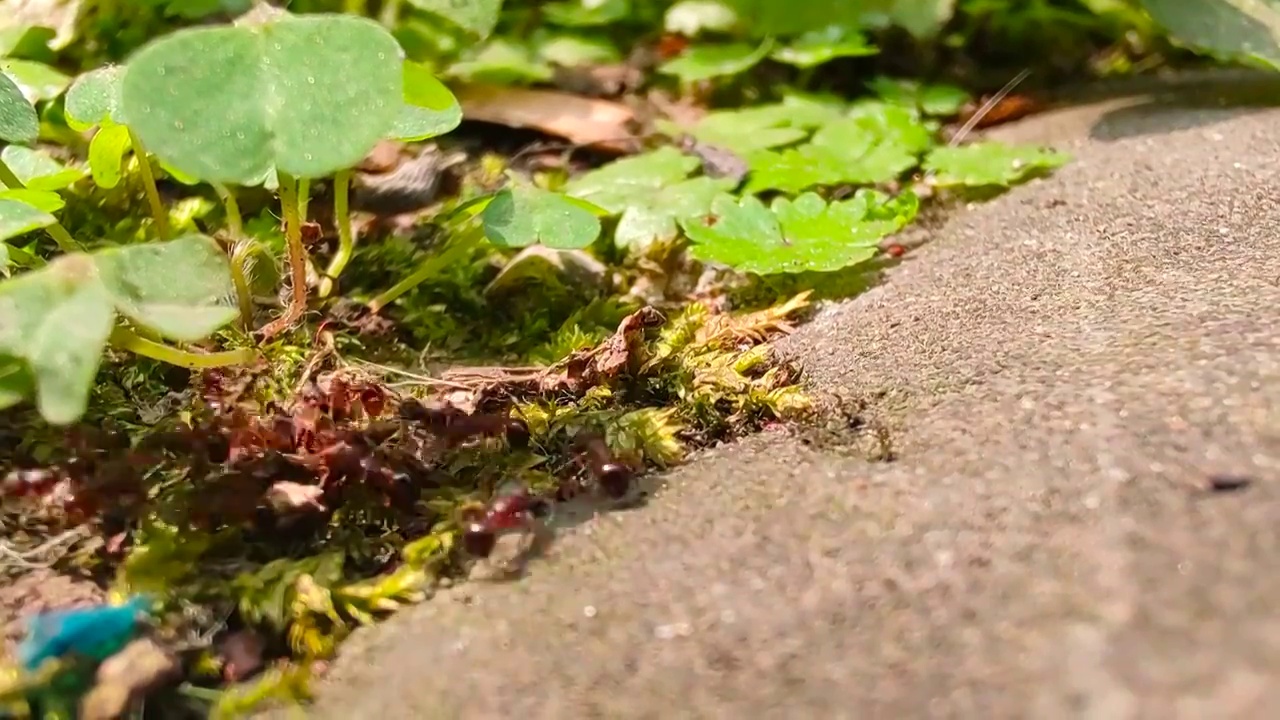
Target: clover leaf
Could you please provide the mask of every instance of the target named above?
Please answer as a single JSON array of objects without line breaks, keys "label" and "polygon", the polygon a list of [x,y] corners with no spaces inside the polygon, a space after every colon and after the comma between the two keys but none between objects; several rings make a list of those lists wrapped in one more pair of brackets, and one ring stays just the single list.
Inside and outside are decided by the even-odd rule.
[{"label": "clover leaf", "polygon": [[510,84],[544,82],[551,80],[554,74],[551,66],[538,58],[533,50],[526,44],[504,39],[495,39],[460,61],[453,63],[447,71],[450,77],[472,81],[488,82],[498,84]]},{"label": "clover leaf", "polygon": [[39,128],[38,117],[34,108],[27,100],[18,86],[5,73],[0,73],[0,142],[17,143],[31,143],[37,139]]},{"label": "clover leaf", "polygon": [[67,91],[64,105],[66,118],[69,126],[79,132],[108,120],[120,122],[120,86],[124,68],[120,66],[106,66],[78,76]]},{"label": "clover leaf", "polygon": [[689,250],[693,257],[730,266],[741,271],[764,275],[810,271],[829,272],[864,262],[875,256],[880,239],[900,229],[905,221],[903,213],[890,219],[873,212],[866,196],[828,204],[815,193],[805,193],[794,200],[778,197],[768,208],[755,196],[745,196],[738,200],[724,193],[714,200],[708,215],[682,217],[681,225],[689,239],[695,243]]},{"label": "clover leaf", "polygon": [[943,147],[933,150],[925,160],[924,167],[928,172],[935,173],[934,184],[942,187],[953,186],[993,186],[1006,187],[1032,176],[1061,166],[1070,160],[1070,155],[1045,148],[1030,146],[1011,146],[992,141],[957,147]]},{"label": "clover leaf", "polygon": [[[35,190],[58,190],[69,186],[84,176],[83,168],[64,166],[43,152],[19,145],[10,145],[0,152],[0,158],[26,187]],[[0,188],[6,187],[0,182]]]},{"label": "clover leaf", "polygon": [[45,64],[29,60],[8,58],[0,60],[0,72],[8,75],[22,91],[23,95],[32,103],[54,99],[64,91],[70,82],[70,77]]},{"label": "clover leaf", "polygon": [[88,162],[93,180],[100,188],[109,189],[115,187],[123,177],[123,157],[130,145],[128,129],[124,126],[112,123],[107,119],[94,135],[90,142],[88,154]]},{"label": "clover leaf", "polygon": [[579,249],[589,246],[599,236],[601,224],[590,203],[531,186],[519,186],[499,191],[485,208],[482,217],[486,237],[494,244],[505,247],[525,247],[536,243],[557,249]]},{"label": "clover leaf", "polygon": [[961,88],[947,84],[922,84],[915,81],[878,77],[866,83],[869,88],[887,102],[918,110],[926,115],[947,117],[957,114],[970,99],[969,93]]},{"label": "clover leaf", "polygon": [[391,137],[406,141],[419,141],[445,134],[458,126],[462,118],[461,107],[452,92],[432,74],[426,66],[406,60],[403,65],[404,100],[405,105],[393,127]]},{"label": "clover leaf", "polygon": [[878,48],[870,44],[862,33],[855,29],[839,25],[830,25],[822,29],[810,31],[797,37],[789,44],[774,51],[770,57],[776,61],[802,68],[809,68],[819,66],[837,58],[866,56],[873,55],[879,52]]},{"label": "clover leaf", "polygon": [[296,16],[283,13],[260,24],[180,29],[147,44],[128,61],[121,82],[120,103],[123,119],[147,149],[179,171],[209,181],[250,185],[275,170],[299,177],[317,177],[355,165],[393,128],[404,106],[402,52],[394,37],[374,21],[355,16],[322,14]]},{"label": "clover leaf", "polygon": [[658,68],[659,72],[675,76],[683,83],[690,83],[743,73],[757,64],[768,55],[772,47],[772,41],[767,39],[756,47],[747,44],[737,43],[699,45],[691,48],[680,56],[666,62]]},{"label": "clover leaf", "polygon": [[56,219],[48,212],[20,200],[3,197],[0,201],[0,242],[52,225]]},{"label": "clover leaf", "polygon": [[597,26],[611,24],[627,17],[631,11],[631,0],[559,0],[555,2],[543,4],[540,10],[548,22],[562,26],[579,27]]},{"label": "clover leaf", "polygon": [[620,216],[615,232],[615,244],[640,250],[656,241],[668,240],[676,236],[678,217],[705,212],[716,194],[732,188],[734,180],[703,177],[686,179],[701,164],[697,158],[689,157],[671,147],[664,147],[647,153],[620,160],[583,175],[566,185],[566,194],[591,202],[611,214]]},{"label": "clover leaf", "polygon": [[65,206],[65,200],[56,192],[44,190],[35,190],[28,188],[22,189],[14,189],[0,190],[0,199],[11,200],[21,202],[48,213],[56,212]]},{"label": "clover leaf", "polygon": [[61,256],[43,268],[0,283],[0,407],[12,406],[34,392],[40,412],[52,424],[67,424],[83,416],[104,346],[120,312],[139,325],[167,337],[180,340],[200,339],[233,319],[238,312],[229,300],[233,292],[228,260],[212,239],[201,235],[189,235],[172,241],[119,247],[92,254],[76,253]]},{"label": "clover leaf", "polygon": [[688,37],[696,37],[705,31],[720,32],[730,32],[738,22],[738,17],[732,8],[717,0],[679,0],[666,10],[663,23],[666,32],[682,34]]},{"label": "clover leaf", "polygon": [[446,20],[469,33],[481,39],[488,36],[497,24],[503,0],[409,0],[411,5]]}]

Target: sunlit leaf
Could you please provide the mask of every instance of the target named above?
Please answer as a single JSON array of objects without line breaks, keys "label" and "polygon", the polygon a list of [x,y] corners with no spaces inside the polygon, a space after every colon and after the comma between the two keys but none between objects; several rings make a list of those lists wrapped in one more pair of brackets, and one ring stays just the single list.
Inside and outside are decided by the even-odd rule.
[{"label": "sunlit leaf", "polygon": [[68,123],[73,129],[83,131],[108,119],[119,123],[123,121],[119,113],[120,95],[120,82],[123,72],[123,66],[105,66],[77,77],[67,92],[65,100],[65,113]]},{"label": "sunlit leaf", "polygon": [[502,0],[409,0],[410,4],[444,19],[480,38],[486,37],[492,32],[498,21],[502,5]]},{"label": "sunlit leaf", "polygon": [[592,212],[566,196],[531,186],[521,186],[500,191],[486,207],[482,215],[486,237],[495,244],[506,247],[525,247],[536,243],[558,249],[575,249],[589,246],[600,234],[600,221]]},{"label": "sunlit leaf", "polygon": [[557,0],[553,2],[543,3],[540,10],[548,22],[562,26],[581,27],[607,25],[626,18],[632,11],[631,0]]},{"label": "sunlit leaf", "polygon": [[927,157],[923,168],[936,174],[933,181],[937,186],[1008,186],[1034,175],[1059,167],[1070,160],[1070,155],[1045,148],[1007,145],[997,142],[989,141],[958,147],[941,147],[934,150]]},{"label": "sunlit leaf", "polygon": [[495,39],[463,59],[451,65],[448,72],[451,77],[472,81],[499,84],[535,83],[549,81],[554,75],[552,68],[536,56],[527,45],[504,39]]},{"label": "sunlit leaf", "polygon": [[0,199],[0,241],[6,240],[52,225],[56,220],[50,213],[27,203],[14,199]]},{"label": "sunlit leaf", "polygon": [[0,190],[0,200],[14,200],[31,206],[46,213],[55,213],[66,205],[61,195],[53,191],[25,189],[12,189]]},{"label": "sunlit leaf", "polygon": [[70,77],[47,65],[34,61],[9,58],[0,58],[0,71],[9,76],[20,89],[25,97],[32,103],[56,98],[66,89],[70,82]]},{"label": "sunlit leaf", "polygon": [[665,63],[659,67],[659,72],[677,77],[681,82],[690,83],[743,73],[753,67],[768,55],[772,47],[772,41],[766,40],[756,47],[741,43],[696,45],[688,49],[684,54]]},{"label": "sunlit leaf", "polygon": [[25,97],[19,87],[4,73],[0,73],[0,141],[11,143],[33,143],[38,136],[39,124],[35,109]]},{"label": "sunlit leaf", "polygon": [[738,22],[738,17],[733,8],[718,0],[680,0],[668,8],[664,17],[664,27],[668,32],[681,34],[690,37],[696,37],[704,32],[729,32]]},{"label": "sunlit leaf", "polygon": [[122,165],[123,157],[130,145],[128,129],[124,126],[107,121],[94,135],[89,146],[88,158],[91,174],[95,183],[102,188],[114,188],[122,178]]},{"label": "sunlit leaf", "polygon": [[419,141],[445,134],[458,126],[462,118],[461,108],[456,98],[449,89],[434,76],[427,67],[418,63],[405,61],[403,73],[405,106],[392,129],[391,137],[407,141]]},{"label": "sunlit leaf", "polygon": [[825,28],[800,35],[788,44],[773,51],[771,56],[774,60],[802,68],[816,67],[841,57],[853,57],[875,55],[878,51],[858,30],[838,25],[830,25]]},{"label": "sunlit leaf", "polygon": [[1274,68],[1280,68],[1280,0],[1201,0],[1197,2],[1182,0],[1140,0],[1142,4],[1154,19],[1168,30],[1176,39],[1188,45],[1227,57],[1251,59],[1264,62]]},{"label": "sunlit leaf", "polygon": [[[68,187],[85,175],[83,168],[64,166],[42,151],[16,145],[11,145],[0,151],[0,158],[28,188],[36,190],[58,190]],[[6,187],[0,182],[0,188]]]}]

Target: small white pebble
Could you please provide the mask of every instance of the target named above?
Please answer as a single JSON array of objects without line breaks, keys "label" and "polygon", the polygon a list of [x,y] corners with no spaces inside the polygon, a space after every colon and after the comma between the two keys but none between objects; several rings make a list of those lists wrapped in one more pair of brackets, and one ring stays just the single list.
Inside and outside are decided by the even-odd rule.
[{"label": "small white pebble", "polygon": [[1083,505],[1090,510],[1095,510],[1099,508],[1101,504],[1101,500],[1096,494],[1090,494],[1084,498]]},{"label": "small white pebble", "polygon": [[596,617],[598,612],[596,607],[592,605],[588,605],[583,608],[583,613],[584,617],[588,618],[592,618]]}]

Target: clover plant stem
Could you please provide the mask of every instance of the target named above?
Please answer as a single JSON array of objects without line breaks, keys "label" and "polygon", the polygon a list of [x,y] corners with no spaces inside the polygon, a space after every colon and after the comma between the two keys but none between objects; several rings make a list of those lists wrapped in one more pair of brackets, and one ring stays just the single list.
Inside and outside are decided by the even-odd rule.
[{"label": "clover plant stem", "polygon": [[[61,223],[55,220],[53,224],[46,227],[45,231],[53,238],[63,252],[77,252],[82,249],[79,244]],[[8,166],[4,161],[0,160],[0,183],[11,189],[16,190],[25,189],[25,185]]]},{"label": "clover plant stem", "polygon": [[256,360],[257,354],[253,349],[246,349],[209,353],[194,353],[143,338],[131,330],[123,327],[117,327],[111,332],[110,341],[115,346],[145,357],[170,364],[191,369],[199,369],[248,364]]},{"label": "clover plant stem", "polygon": [[301,232],[302,219],[298,191],[298,180],[287,174],[278,171],[278,192],[285,221],[285,228],[288,262],[290,270],[292,297],[283,314],[278,318],[259,330],[259,334],[264,340],[278,334],[294,324],[306,309],[307,297],[307,253],[302,241]]},{"label": "clover plant stem", "polygon": [[310,195],[310,178],[299,178],[298,183],[297,195],[298,197],[298,205],[300,218],[304,223],[308,216],[308,211]]},{"label": "clover plant stem", "polygon": [[393,30],[398,23],[400,4],[400,0],[386,0],[383,4],[379,19],[383,26]]},{"label": "clover plant stem", "polygon": [[168,240],[171,236],[168,213],[161,201],[156,183],[155,175],[145,148],[136,134],[132,129],[128,129],[129,138],[142,175],[145,191],[156,226],[157,235],[162,240]]},{"label": "clover plant stem", "polygon": [[254,301],[245,270],[246,252],[241,247],[237,247],[231,254],[230,261],[231,275],[236,294],[241,323],[245,329],[249,329],[252,325],[254,313]]},{"label": "clover plant stem", "polygon": [[233,240],[238,240],[244,237],[242,216],[236,199],[232,191],[222,183],[212,183],[215,191],[223,202],[225,209],[227,228]]},{"label": "clover plant stem", "polygon": [[371,313],[376,313],[418,285],[441,272],[456,260],[461,259],[479,237],[479,233],[471,232],[464,236],[448,242],[446,246],[423,261],[413,273],[366,304]]},{"label": "clover plant stem", "polygon": [[334,283],[350,260],[353,252],[354,243],[349,206],[349,193],[352,174],[349,169],[337,173],[334,178],[334,215],[339,237],[339,245],[326,271],[326,277],[322,280],[319,292],[321,298],[327,297],[333,291]]}]

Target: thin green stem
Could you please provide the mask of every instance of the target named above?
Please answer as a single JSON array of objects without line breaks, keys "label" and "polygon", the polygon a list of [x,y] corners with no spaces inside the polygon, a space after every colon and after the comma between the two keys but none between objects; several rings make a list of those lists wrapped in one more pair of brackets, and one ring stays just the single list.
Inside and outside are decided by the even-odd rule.
[{"label": "thin green stem", "polygon": [[308,217],[308,213],[310,194],[310,178],[299,178],[297,191],[299,214],[301,219],[304,223]]},{"label": "thin green stem", "polygon": [[354,249],[354,242],[349,207],[349,192],[352,174],[349,169],[337,173],[334,178],[334,215],[339,237],[339,244],[337,250],[331,260],[319,289],[319,296],[323,298],[329,296],[333,290],[336,281],[350,260]]},{"label": "thin green stem", "polygon": [[475,242],[480,234],[470,231],[464,236],[451,241],[439,252],[432,255],[424,260],[412,274],[367,303],[367,307],[372,313],[376,313],[418,285],[432,277],[439,274],[456,260],[462,258]]},{"label": "thin green stem", "polygon": [[240,240],[244,235],[242,216],[234,193],[226,186],[220,183],[213,183],[214,189],[224,204],[227,228],[233,240]]},{"label": "thin green stem", "polygon": [[[45,228],[46,232],[53,238],[63,252],[77,252],[82,249],[79,244],[61,223],[56,220],[53,224]],[[17,190],[24,189],[25,185],[7,165],[0,159],[0,182],[10,189]]]},{"label": "thin green stem", "polygon": [[400,0],[384,0],[379,20],[383,25],[389,29],[394,29],[398,22],[401,4]]},{"label": "thin green stem", "polygon": [[254,314],[254,302],[245,267],[250,246],[248,241],[240,240],[234,244],[230,257],[230,264],[233,283],[236,293],[242,326],[247,330],[252,326]]},{"label": "thin green stem", "polygon": [[367,15],[367,0],[344,0],[343,9],[343,13],[363,16]]},{"label": "thin green stem", "polygon": [[134,131],[129,129],[129,138],[142,175],[146,194],[156,226],[157,234],[161,240],[168,240],[171,236],[168,213],[161,201],[156,183],[155,176],[150,160],[144,147]]},{"label": "thin green stem", "polygon": [[143,338],[129,329],[117,326],[111,333],[110,342],[116,346],[142,356],[174,365],[192,369],[203,369],[233,365],[243,365],[251,363],[257,358],[257,351],[248,348],[237,350],[209,353],[194,353]]}]

